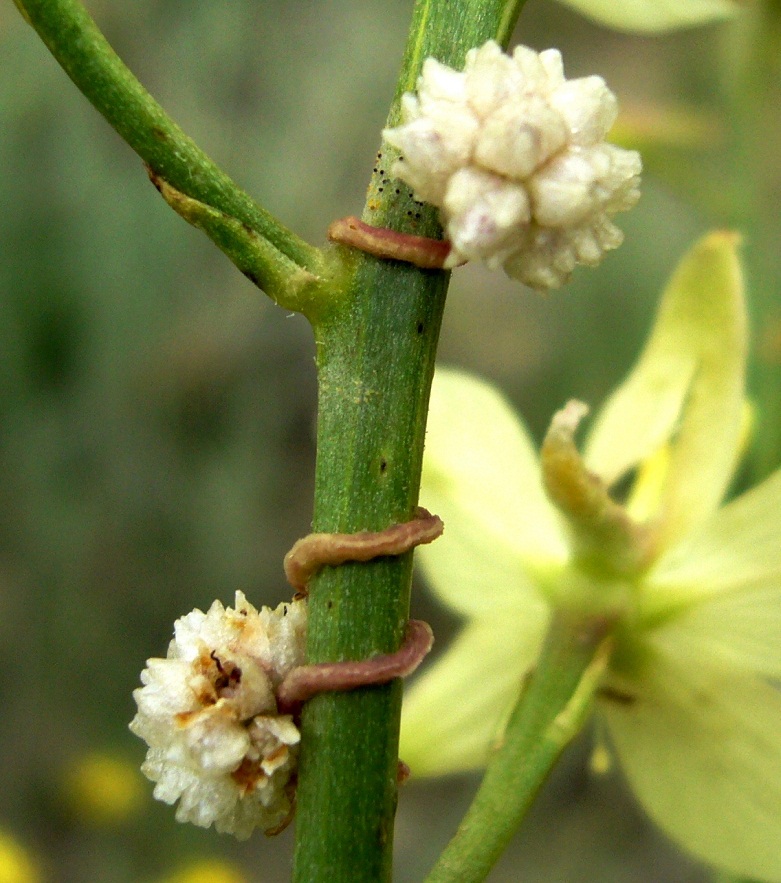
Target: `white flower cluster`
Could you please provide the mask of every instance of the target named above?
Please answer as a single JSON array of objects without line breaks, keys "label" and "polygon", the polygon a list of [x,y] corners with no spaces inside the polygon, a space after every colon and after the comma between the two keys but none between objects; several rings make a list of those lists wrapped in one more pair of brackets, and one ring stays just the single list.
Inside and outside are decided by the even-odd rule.
[{"label": "white flower cluster", "polygon": [[411,186],[417,199],[439,206],[451,249],[445,266],[451,267],[468,260],[483,260],[492,268],[502,266],[509,275],[538,290],[561,286],[577,264],[597,265],[605,251],[617,247],[624,237],[609,216],[632,207],[639,197],[640,155],[603,142],[617,114],[616,98],[599,76],[565,80],[560,52],[552,49],[539,53],[519,45],[510,58],[493,40],[467,53],[465,70],[460,73],[430,58],[425,61],[417,93],[402,96],[402,124],[383,133],[385,140],[402,154],[393,167],[393,174]]},{"label": "white flower cluster", "polygon": [[148,743],[149,750],[141,771],[156,784],[153,796],[169,804],[179,801],[176,818],[205,828],[213,823],[218,831],[246,838],[256,826],[268,832],[284,824],[293,812],[291,800],[300,732],[290,715],[278,714],[275,690],[288,671],[303,663],[307,613],[305,601],[280,604],[275,610],[265,607],[259,611],[237,591],[234,610],[215,601],[207,613],[195,610],[175,622],[175,634],[165,659],[151,658],[141,676],[144,686],[133,692],[139,710],[129,728]]}]

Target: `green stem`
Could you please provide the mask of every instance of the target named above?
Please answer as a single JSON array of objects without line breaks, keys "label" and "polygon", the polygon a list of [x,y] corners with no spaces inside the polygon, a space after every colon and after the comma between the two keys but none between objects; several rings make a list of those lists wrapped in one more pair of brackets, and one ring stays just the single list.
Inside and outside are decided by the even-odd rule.
[{"label": "green stem", "polygon": [[767,108],[776,106],[781,98],[781,5],[778,1],[756,4],[741,14],[742,24],[725,32],[725,36],[738,44],[729,48],[740,57],[737,69],[730,67],[733,77],[726,89],[728,103],[726,114],[731,135],[729,147],[724,159],[728,167],[722,180],[731,181],[729,223],[746,234],[746,251],[755,342],[750,365],[749,382],[753,400],[757,406],[757,417],[750,462],[752,482],[761,481],[781,464],[781,310],[779,306],[778,281],[781,276],[781,258],[778,247],[779,230],[777,206],[777,195],[780,175],[776,152],[768,150],[768,144],[778,144],[781,131],[777,114],[767,114]]},{"label": "green stem", "polygon": [[322,253],[296,236],[236,185],[173,121],[138,81],[113,50],[83,5],[77,0],[15,0],[20,9],[76,86],[159,178],[181,193],[211,207],[245,225],[272,245],[279,255],[298,267],[317,273],[322,263]]},{"label": "green stem", "polygon": [[[377,258],[339,246],[350,278],[347,292],[327,319],[315,323],[320,387],[314,530],[330,532],[374,531],[411,518],[417,503],[428,397],[449,274]],[[395,805],[401,684],[317,696],[304,709],[298,800],[297,837],[294,878],[299,883],[390,880]],[[308,655],[311,662],[357,659],[398,649],[408,617],[411,555],[323,569],[311,584]],[[432,56],[455,67],[462,66],[466,51],[492,37],[507,43],[523,0],[418,0],[389,125],[397,120],[400,95],[414,86],[424,58]],[[391,151],[381,151],[371,183],[363,219],[372,224],[431,237],[441,235],[434,209],[416,204],[406,186],[389,186]]]},{"label": "green stem", "polygon": [[585,622],[561,616],[554,619],[538,664],[510,720],[501,746],[491,759],[480,787],[457,832],[426,879],[426,883],[477,883],[484,880],[520,825],[536,794],[563,750],[580,730],[587,717],[608,656],[609,640],[605,638],[610,625],[604,620]]}]

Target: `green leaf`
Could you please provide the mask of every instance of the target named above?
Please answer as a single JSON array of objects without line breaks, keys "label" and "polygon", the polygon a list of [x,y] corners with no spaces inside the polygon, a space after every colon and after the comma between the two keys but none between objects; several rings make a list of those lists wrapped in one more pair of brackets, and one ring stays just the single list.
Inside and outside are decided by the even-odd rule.
[{"label": "green leaf", "polygon": [[[203,231],[231,260],[244,275],[277,303],[287,309],[301,312],[313,320],[333,305],[333,301],[339,296],[338,286],[332,280],[326,281],[320,276],[296,264],[247,224],[179,191],[149,169],[150,178],[168,205],[187,222]],[[325,261],[319,269],[326,270]]]}]

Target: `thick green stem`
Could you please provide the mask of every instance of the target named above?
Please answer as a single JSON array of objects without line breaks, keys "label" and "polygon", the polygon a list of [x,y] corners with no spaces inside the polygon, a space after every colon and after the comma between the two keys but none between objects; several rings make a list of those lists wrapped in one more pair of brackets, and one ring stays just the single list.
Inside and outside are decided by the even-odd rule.
[{"label": "thick green stem", "polygon": [[[417,503],[427,406],[448,274],[366,255],[338,246],[350,271],[350,288],[327,320],[315,324],[320,388],[314,530],[330,532],[377,530],[412,517]],[[305,706],[298,797],[297,839],[294,878],[299,883],[390,880],[397,769],[401,684],[317,696]],[[323,569],[310,585],[309,658],[312,662],[354,659],[397,650],[408,618],[411,556]],[[462,67],[466,51],[492,37],[507,43],[522,3],[518,0],[418,0],[398,88],[388,123],[397,121],[400,94],[414,87],[423,60],[430,55],[455,67]],[[434,209],[415,203],[407,188],[389,181],[392,152],[384,149],[378,157],[363,218],[374,225],[430,237],[440,235]]]},{"label": "thick green stem", "polygon": [[16,0],[17,4],[58,62],[80,90],[154,173],[177,191],[226,215],[245,225],[272,245],[279,254],[298,267],[317,273],[321,269],[322,253],[292,233],[241,189],[176,125],[118,57],[82,4],[76,0]]},{"label": "thick green stem", "polygon": [[456,834],[426,879],[426,883],[476,883],[485,879],[517,830],[539,789],[563,750],[580,730],[586,719],[608,657],[608,624],[605,620],[579,621],[566,616],[555,617],[538,664],[509,722],[502,744],[491,759],[480,787]]}]

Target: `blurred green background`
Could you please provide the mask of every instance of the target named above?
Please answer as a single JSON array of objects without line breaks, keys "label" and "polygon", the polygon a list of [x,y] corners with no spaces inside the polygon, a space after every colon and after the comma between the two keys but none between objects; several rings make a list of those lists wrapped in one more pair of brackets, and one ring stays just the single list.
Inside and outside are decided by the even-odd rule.
[{"label": "blurred green background", "polygon": [[[309,528],[314,458],[315,384],[312,335],[305,321],[274,308],[203,236],[172,214],[149,183],[139,161],[72,86],[9,1],[0,6],[0,656],[4,670],[0,727],[0,883],[37,879],[31,869],[15,877],[2,832],[29,851],[42,881],[269,883],[288,879],[293,833],[245,843],[175,823],[172,810],[151,800],[151,787],[137,771],[146,748],[126,730],[135,709],[131,694],[147,656],[164,655],[175,617],[242,589],[258,605],[288,597],[280,563],[285,550]],[[617,131],[624,143],[645,148],[644,194],[638,208],[620,220],[627,242],[595,271],[579,270],[566,290],[543,299],[496,274],[470,267],[454,272],[440,358],[494,378],[516,402],[539,437],[553,411],[572,395],[597,404],[633,361],[665,277],[696,236],[713,226],[736,224],[746,231],[756,336],[752,383],[760,408],[751,472],[760,475],[779,462],[781,330],[777,207],[781,190],[777,40],[770,5],[742,21],[664,37],[631,37],[602,30],[553,2],[529,0],[515,38],[536,48],[561,47],[569,76],[600,72],[618,94],[625,112]],[[412,0],[135,0],[131,4],[96,0],[89,6],[123,58],[180,124],[249,192],[310,241],[320,243],[332,218],[359,212],[403,48]],[[588,773],[589,734],[573,747],[549,783],[523,832],[490,878],[495,881],[702,881],[707,876],[654,831],[628,796],[616,771],[598,778]],[[397,832],[397,881],[418,881],[455,828],[477,780],[463,777],[403,788]],[[419,589],[413,611],[435,624],[440,652],[457,625]],[[190,863],[208,859],[230,863],[201,867],[202,877],[172,876]]]}]

